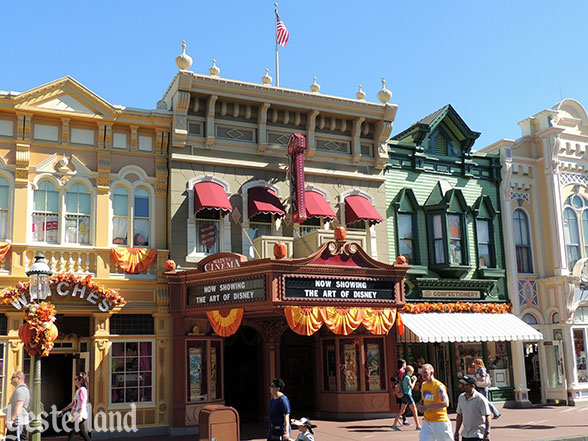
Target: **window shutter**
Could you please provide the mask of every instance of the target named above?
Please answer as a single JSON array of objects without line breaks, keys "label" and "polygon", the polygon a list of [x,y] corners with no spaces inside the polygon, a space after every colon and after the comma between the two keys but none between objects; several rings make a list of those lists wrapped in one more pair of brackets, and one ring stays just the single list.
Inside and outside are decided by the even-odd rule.
[{"label": "window shutter", "polygon": [[446,155],[448,154],[448,150],[447,141],[443,135],[439,134],[435,137],[434,147],[435,149],[435,153],[441,155]]}]

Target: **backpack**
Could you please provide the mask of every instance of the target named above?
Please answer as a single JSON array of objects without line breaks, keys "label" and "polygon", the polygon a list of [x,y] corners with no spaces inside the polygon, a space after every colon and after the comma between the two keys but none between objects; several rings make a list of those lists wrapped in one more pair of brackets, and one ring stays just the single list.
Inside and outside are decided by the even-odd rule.
[{"label": "backpack", "polygon": [[394,387],[394,392],[396,397],[400,399],[403,398],[404,394],[402,384],[401,382],[397,382]]}]

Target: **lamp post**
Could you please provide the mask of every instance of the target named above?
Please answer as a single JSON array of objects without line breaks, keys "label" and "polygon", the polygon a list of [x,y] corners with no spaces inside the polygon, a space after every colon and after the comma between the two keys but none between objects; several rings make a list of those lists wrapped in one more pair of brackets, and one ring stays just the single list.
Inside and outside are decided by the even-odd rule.
[{"label": "lamp post", "polygon": [[[50,295],[50,285],[49,278],[52,274],[52,271],[46,262],[45,257],[41,254],[35,255],[35,261],[26,274],[29,277],[30,283],[29,289],[31,301],[43,301]],[[30,425],[32,433],[31,436],[31,441],[41,441],[41,423],[39,416],[41,409],[41,355],[37,352],[34,356],[33,385],[33,420]]]}]

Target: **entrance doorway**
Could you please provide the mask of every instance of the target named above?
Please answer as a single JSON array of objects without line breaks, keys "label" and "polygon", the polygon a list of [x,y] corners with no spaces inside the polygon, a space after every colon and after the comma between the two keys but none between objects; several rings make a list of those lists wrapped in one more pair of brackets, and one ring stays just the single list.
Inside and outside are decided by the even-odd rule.
[{"label": "entrance doorway", "polygon": [[[74,371],[73,365],[74,355],[70,353],[66,354],[52,354],[42,359],[41,370],[41,376],[42,380],[41,387],[41,397],[43,409],[50,414],[53,404],[59,411],[71,402],[73,397],[73,391],[72,386]],[[60,435],[54,431],[50,426],[43,434],[43,438],[53,436],[63,436],[63,431]]]},{"label": "entrance doorway", "polygon": [[234,407],[239,413],[241,422],[250,422],[261,420],[265,414],[262,408],[263,398],[263,393],[269,393],[268,387],[264,387],[261,383],[263,376],[263,364],[261,358],[262,351],[261,347],[262,339],[258,332],[251,327],[241,326],[235,334],[226,339],[224,347],[225,356],[224,369],[225,400],[226,405]]},{"label": "entrance doorway", "polygon": [[314,351],[313,338],[299,335],[288,328],[283,334],[281,340],[281,370],[280,374],[286,385],[285,392],[291,404],[291,408],[298,414],[311,415],[314,408],[315,385],[314,382]]},{"label": "entrance doorway", "polygon": [[542,398],[541,381],[539,365],[539,345],[536,343],[525,344],[525,368],[527,387],[529,390],[528,395],[529,401],[534,404],[540,403]]}]

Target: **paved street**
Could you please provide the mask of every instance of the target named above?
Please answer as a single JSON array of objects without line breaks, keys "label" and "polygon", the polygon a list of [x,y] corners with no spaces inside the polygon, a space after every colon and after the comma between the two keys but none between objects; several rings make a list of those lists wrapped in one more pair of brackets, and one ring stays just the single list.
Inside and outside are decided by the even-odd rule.
[{"label": "paved street", "polygon": [[[529,409],[503,409],[501,418],[493,422],[491,441],[552,441],[559,440],[588,441],[588,407],[545,406]],[[361,440],[378,441],[418,441],[418,432],[414,431],[414,426],[404,428],[402,432],[396,432],[391,430],[392,419],[371,420],[338,422],[318,420],[313,420],[316,441],[357,441]],[[265,425],[261,424],[247,424],[242,427],[241,441],[265,441]],[[192,436],[173,437],[171,441],[197,441],[196,437]],[[146,438],[133,438],[137,441],[161,441],[164,437],[148,437]],[[451,420],[455,422],[455,414],[451,414]],[[130,438],[120,438],[115,441],[127,440]]]}]

